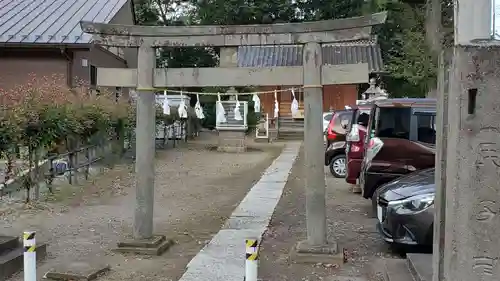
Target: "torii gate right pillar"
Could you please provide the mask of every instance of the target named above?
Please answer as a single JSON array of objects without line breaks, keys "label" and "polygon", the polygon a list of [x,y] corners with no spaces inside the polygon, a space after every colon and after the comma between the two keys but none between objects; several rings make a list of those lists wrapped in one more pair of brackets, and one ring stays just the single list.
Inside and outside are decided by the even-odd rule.
[{"label": "torii gate right pillar", "polygon": [[437,165],[438,170],[443,167],[446,178],[444,187],[438,180],[436,223],[445,223],[444,227],[436,225],[434,241],[438,249],[435,253],[433,280],[445,281],[490,281],[499,280],[500,272],[500,246],[498,242],[500,234],[500,143],[500,96],[498,92],[500,85],[500,42],[492,38],[491,26],[492,0],[456,0],[455,5],[455,31],[449,95],[446,101],[448,105],[448,116],[441,129],[447,129],[446,149],[443,156],[446,165]]}]

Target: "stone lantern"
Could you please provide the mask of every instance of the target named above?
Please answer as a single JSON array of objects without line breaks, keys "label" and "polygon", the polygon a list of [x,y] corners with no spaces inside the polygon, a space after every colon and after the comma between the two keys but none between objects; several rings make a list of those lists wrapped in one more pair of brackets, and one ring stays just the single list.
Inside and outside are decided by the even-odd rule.
[{"label": "stone lantern", "polygon": [[363,94],[363,98],[364,100],[373,99],[388,98],[388,95],[386,91],[380,87],[378,86],[376,86],[376,80],[375,78],[371,78],[369,81],[369,87]]}]

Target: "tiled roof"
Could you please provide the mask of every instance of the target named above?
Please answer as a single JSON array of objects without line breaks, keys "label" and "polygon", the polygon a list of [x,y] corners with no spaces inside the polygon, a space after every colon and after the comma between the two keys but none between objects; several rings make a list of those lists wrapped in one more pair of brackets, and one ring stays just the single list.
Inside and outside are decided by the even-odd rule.
[{"label": "tiled roof", "polygon": [[0,0],[0,43],[44,43],[61,44],[90,43],[91,39],[91,35],[83,33],[79,23],[82,20],[108,23],[127,2],[127,0]]},{"label": "tiled roof", "polygon": [[[383,63],[380,48],[374,41],[353,41],[351,42],[345,42],[323,45],[323,64],[334,65],[345,64],[368,63],[370,72],[381,72],[383,69]],[[261,67],[284,66],[298,66],[302,65],[302,51],[303,47],[300,45],[288,45],[284,46],[241,46],[238,50],[238,66],[243,67]]]}]

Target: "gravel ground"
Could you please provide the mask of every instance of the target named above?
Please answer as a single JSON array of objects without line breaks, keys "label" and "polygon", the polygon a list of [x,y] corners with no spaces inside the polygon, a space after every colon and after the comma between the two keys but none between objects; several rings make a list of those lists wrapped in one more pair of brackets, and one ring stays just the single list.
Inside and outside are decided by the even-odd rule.
[{"label": "gravel ground", "polygon": [[[158,152],[156,171],[155,233],[166,235],[177,242],[167,253],[159,257],[113,254],[110,250],[120,238],[127,237],[132,231],[134,196],[134,179],[131,165],[118,166],[87,184],[80,190],[71,192],[66,198],[59,197],[57,201],[33,205],[0,214],[0,223],[3,235],[19,235],[24,229],[36,229],[38,241],[47,241],[49,245],[49,258],[39,266],[40,276],[54,266],[69,261],[92,261],[92,263],[106,263],[112,265],[112,272],[98,280],[104,281],[147,280],[163,281],[176,280],[181,276],[187,263],[217,233],[221,225],[272,161],[279,154],[281,145],[277,144],[263,149],[240,154],[221,153],[201,148],[215,139],[211,135],[208,140],[201,137],[203,145],[192,144],[185,147]],[[19,281],[23,279],[18,274],[9,281]]]},{"label": "gravel ground", "polygon": [[[265,281],[304,280],[302,281],[331,280],[327,277],[335,276],[364,277],[373,273],[372,267],[380,256],[394,256],[388,245],[381,240],[375,228],[375,219],[368,216],[370,202],[364,199],[358,194],[354,194],[349,191],[349,185],[342,179],[334,179],[326,168],[325,170],[327,186],[327,218],[329,239],[336,239],[340,250],[345,249],[348,257],[348,262],[340,267],[335,264],[297,264],[289,259],[290,250],[294,247],[297,242],[306,238],[305,211],[304,176],[303,172],[304,160],[303,152],[301,152],[293,168],[281,199],[276,209],[269,229],[265,234],[261,252],[261,260],[259,270],[259,278]],[[375,275],[369,277],[375,280]]]}]

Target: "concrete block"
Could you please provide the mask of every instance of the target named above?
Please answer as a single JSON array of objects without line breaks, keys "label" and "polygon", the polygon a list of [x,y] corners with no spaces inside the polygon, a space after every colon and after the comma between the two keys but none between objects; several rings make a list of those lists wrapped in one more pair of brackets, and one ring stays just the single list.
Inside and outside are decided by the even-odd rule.
[{"label": "concrete block", "polygon": [[221,152],[238,153],[247,152],[246,137],[246,132],[243,130],[234,129],[236,130],[220,130],[218,134],[218,146],[217,150]]},{"label": "concrete block", "polygon": [[[17,272],[23,270],[24,262],[24,249],[18,239],[18,247],[10,251],[0,254],[0,280],[5,280],[12,275]],[[46,258],[47,252],[47,244],[38,244],[36,249],[37,257],[37,261],[40,261]]]},{"label": "concrete block", "polygon": [[134,240],[119,242],[117,246],[113,251],[121,253],[133,253],[138,254],[159,256],[169,249],[174,243],[172,239],[167,239],[162,235],[160,236],[155,236],[150,239],[140,240]]},{"label": "concrete block", "polygon": [[[404,259],[395,259],[390,258],[384,259],[384,263],[383,276],[385,281],[414,281],[414,280],[408,268]],[[431,271],[432,273],[432,268]]]},{"label": "concrete block", "polygon": [[343,251],[339,252],[338,250],[338,246],[335,242],[329,244],[318,246],[312,246],[306,241],[301,241],[293,248],[292,248],[290,256],[291,260],[297,263],[322,263],[342,265],[345,261],[345,258],[343,254]]},{"label": "concrete block", "polygon": [[433,270],[432,265],[432,254],[418,254],[408,253],[407,256],[407,262],[408,268],[413,277],[415,281],[432,281],[432,274]]},{"label": "concrete block", "polygon": [[71,262],[71,263],[59,265],[51,270],[45,274],[44,278],[52,280],[68,281],[72,281],[76,280],[81,281],[89,281],[94,280],[110,271],[110,266],[106,264],[101,264],[97,262]]},{"label": "concrete block", "polygon": [[11,251],[15,249],[19,246],[20,246],[20,241],[18,237],[8,236],[0,236],[0,255]]}]

